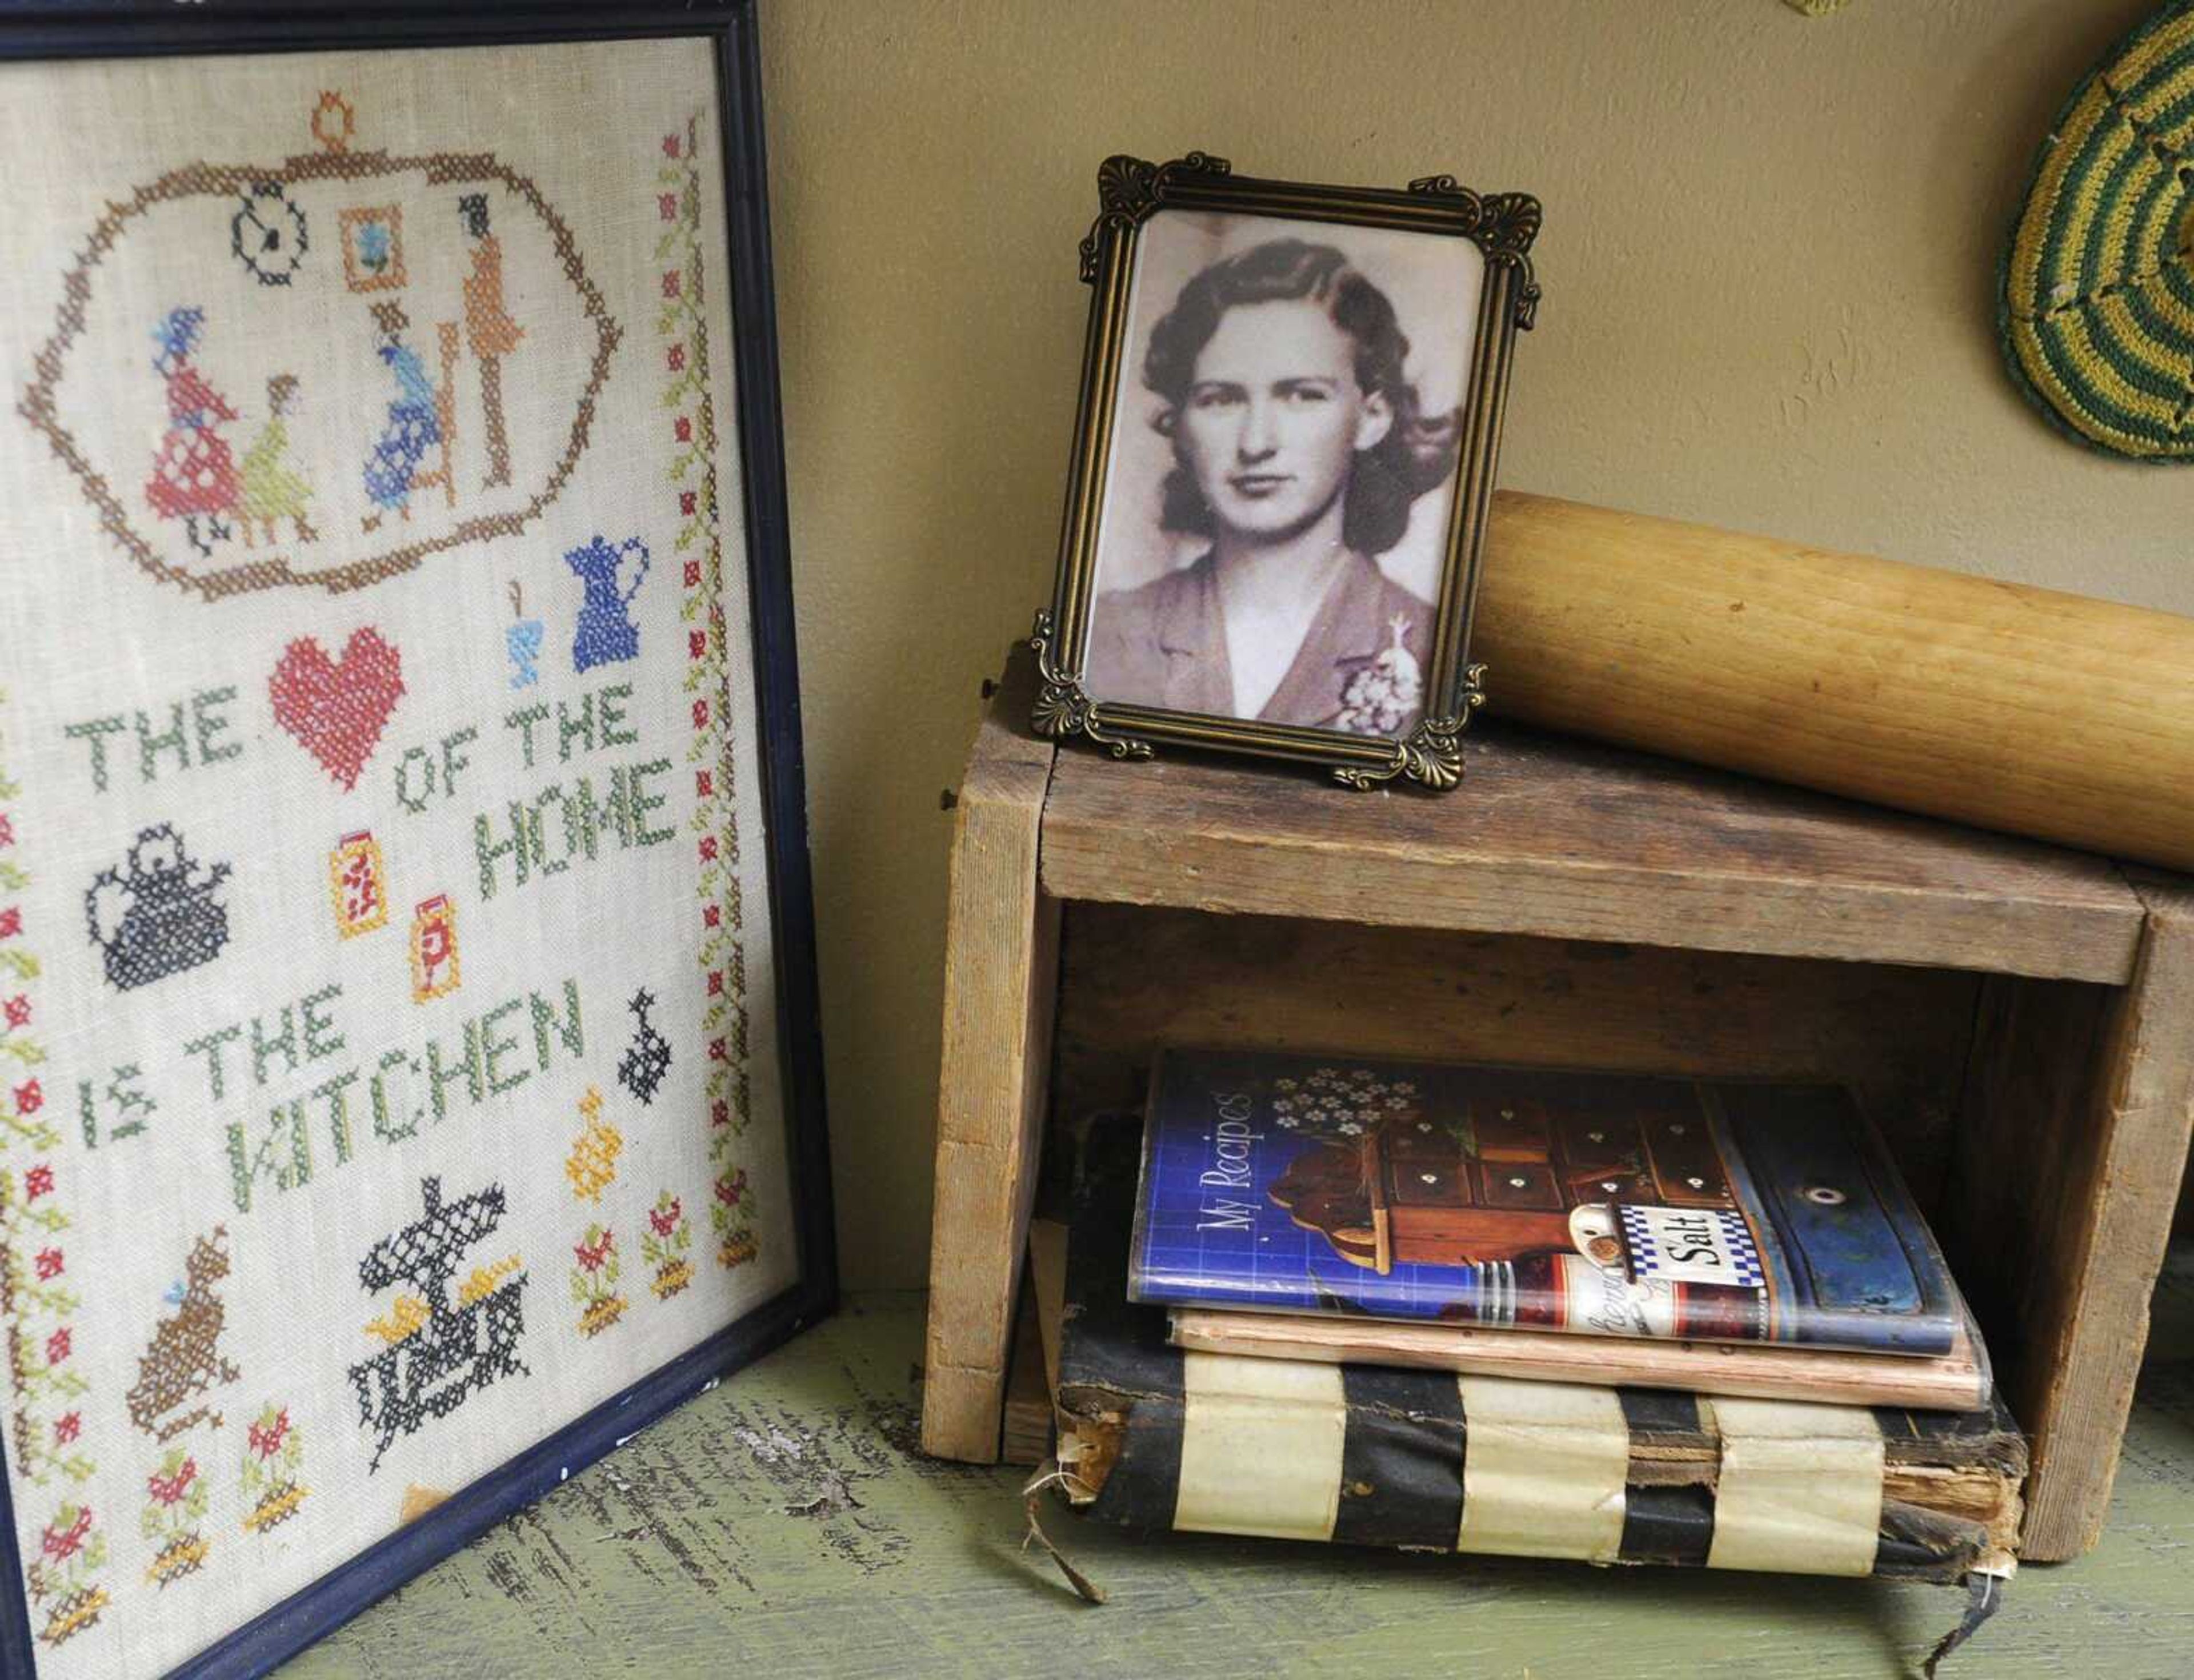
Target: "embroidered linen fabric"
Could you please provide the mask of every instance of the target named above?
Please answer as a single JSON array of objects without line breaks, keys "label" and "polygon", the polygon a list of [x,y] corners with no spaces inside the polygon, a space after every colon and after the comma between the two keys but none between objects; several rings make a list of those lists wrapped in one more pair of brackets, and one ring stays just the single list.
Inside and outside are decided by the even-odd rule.
[{"label": "embroidered linen fabric", "polygon": [[41,1677],[150,1675],[197,1653],[785,1287],[795,1270],[777,1069],[714,61],[705,42],[22,66],[0,70],[0,144],[11,164],[0,428],[0,1207],[7,1487]]}]

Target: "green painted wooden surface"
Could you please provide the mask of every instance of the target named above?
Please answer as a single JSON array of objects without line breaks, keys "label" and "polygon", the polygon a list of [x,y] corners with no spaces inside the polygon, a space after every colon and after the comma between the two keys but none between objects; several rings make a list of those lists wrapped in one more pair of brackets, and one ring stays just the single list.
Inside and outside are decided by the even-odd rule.
[{"label": "green painted wooden surface", "polygon": [[[408,1680],[424,1675],[1002,1675],[1466,1674],[1490,1680],[1559,1680],[1559,1677],[1855,1680],[1904,1676],[1956,1615],[1955,1592],[1871,1583],[1414,1556],[1189,1535],[1144,1542],[1054,1515],[1049,1531],[1111,1596],[1103,1608],[1077,1603],[1047,1561],[1021,1549],[1020,1472],[933,1464],[915,1453],[921,1296],[859,1297],[841,1316],[690,1405],[333,1635],[282,1671],[288,1680]],[[2020,1574],[2001,1614],[1943,1671],[1952,1679],[2174,1680],[2194,1674],[2194,1253],[2168,1270],[2107,1535],[2088,1558]]]}]

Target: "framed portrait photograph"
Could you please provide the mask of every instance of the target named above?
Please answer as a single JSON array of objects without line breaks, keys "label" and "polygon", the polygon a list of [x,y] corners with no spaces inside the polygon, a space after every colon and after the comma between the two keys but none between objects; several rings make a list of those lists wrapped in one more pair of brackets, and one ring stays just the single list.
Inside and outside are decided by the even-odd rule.
[{"label": "framed portrait photograph", "polygon": [[1197,154],[1161,165],[1117,156],[1100,169],[1100,215],[1082,249],[1083,278],[1094,286],[1057,587],[1035,633],[1042,670],[1037,727],[1142,758],[1161,742],[1324,765],[1345,784],[1367,788],[1399,777],[1434,789],[1461,779],[1460,735],[1481,695],[1481,670],[1468,661],[1470,615],[1515,334],[1531,324],[1539,294],[1528,259],[1541,210],[1525,193],[1482,196],[1439,175],[1394,190],[1332,187],[1238,178],[1225,160]]},{"label": "framed portrait photograph", "polygon": [[835,1289],[754,15],[750,0],[693,5],[169,5],[16,8],[0,26],[0,261],[9,278],[0,334],[0,1671],[43,1680],[261,1672],[832,1305]]}]

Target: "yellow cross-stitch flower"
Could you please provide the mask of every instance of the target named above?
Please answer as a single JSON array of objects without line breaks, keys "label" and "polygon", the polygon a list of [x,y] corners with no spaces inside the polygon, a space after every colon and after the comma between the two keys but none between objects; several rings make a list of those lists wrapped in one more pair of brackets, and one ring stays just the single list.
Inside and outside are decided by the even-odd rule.
[{"label": "yellow cross-stitch flower", "polygon": [[600,1118],[602,1099],[597,1088],[590,1087],[578,1104],[586,1123],[566,1161],[566,1171],[577,1198],[598,1203],[602,1190],[616,1178],[615,1161],[624,1146],[622,1133],[614,1124]]}]

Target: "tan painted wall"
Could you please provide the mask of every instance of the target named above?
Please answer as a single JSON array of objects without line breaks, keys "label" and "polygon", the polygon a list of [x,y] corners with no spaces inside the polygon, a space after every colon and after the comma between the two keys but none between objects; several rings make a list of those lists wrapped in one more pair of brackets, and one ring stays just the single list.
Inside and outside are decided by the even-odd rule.
[{"label": "tan painted wall", "polygon": [[2132,0],[1866,0],[1813,21],[1772,0],[1501,0],[1450,4],[1068,0],[762,0],[773,219],[839,1229],[849,1283],[911,1286],[925,1276],[947,834],[937,794],[957,778],[983,677],[1048,591],[1086,302],[1074,266],[1102,156],[1216,151],[1245,173],[1389,186],[1435,170],[1543,198],[1542,324],[1521,344],[1502,466],[1507,485],[2194,612],[2187,513],[2194,470],[2115,465],[2064,444],[2025,408],[2004,375],[1992,327],[1994,267],[2036,145],[2072,83],[2148,7]]}]

